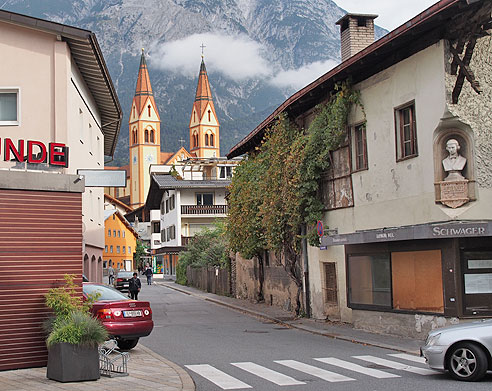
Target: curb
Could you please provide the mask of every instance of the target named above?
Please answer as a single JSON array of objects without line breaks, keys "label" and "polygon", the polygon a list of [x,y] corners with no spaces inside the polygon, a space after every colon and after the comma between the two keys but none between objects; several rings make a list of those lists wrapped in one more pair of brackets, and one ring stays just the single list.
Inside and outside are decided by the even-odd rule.
[{"label": "curb", "polygon": [[177,372],[181,380],[183,386],[182,389],[184,391],[195,391],[196,389],[195,384],[190,375],[182,368],[178,365],[172,362],[160,355],[153,351],[149,348],[141,344],[140,343],[139,348],[145,351],[146,353],[159,360]]},{"label": "curb", "polygon": [[402,348],[402,347],[389,344],[365,341],[357,338],[353,338],[314,329],[301,325],[292,324],[266,314],[254,311],[238,306],[198,294],[176,287],[170,285],[162,282],[161,285],[182,293],[189,295],[226,307],[260,318],[274,322],[283,326],[300,330],[326,337],[345,341],[366,346],[369,346],[392,350],[419,356],[419,351]]}]

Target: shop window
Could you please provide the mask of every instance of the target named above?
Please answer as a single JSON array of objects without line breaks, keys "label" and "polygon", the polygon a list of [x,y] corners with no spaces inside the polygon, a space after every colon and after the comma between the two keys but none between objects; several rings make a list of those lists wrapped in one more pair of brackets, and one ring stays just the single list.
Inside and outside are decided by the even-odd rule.
[{"label": "shop window", "polygon": [[336,268],[336,264],[333,262],[327,262],[323,263],[323,267],[325,282],[324,287],[325,299],[325,303],[334,305],[338,305],[337,294],[337,285]]},{"label": "shop window", "polygon": [[361,308],[374,307],[391,308],[391,285],[390,262],[389,254],[381,254],[379,255],[359,255],[349,256],[348,260],[349,282],[349,302],[352,308]]},{"label": "shop window", "polygon": [[414,101],[404,106],[395,109],[395,126],[396,138],[397,160],[402,160],[408,158],[417,156],[418,153],[417,148],[417,134],[415,114],[415,106]]},{"label": "shop window", "polygon": [[444,313],[441,255],[441,250],[431,250],[429,251],[397,252],[391,252],[392,288],[393,308],[397,310],[407,310],[423,312]]},{"label": "shop window", "polygon": [[367,151],[366,132],[366,128],[364,123],[360,125],[356,126],[352,129],[351,143],[352,155],[352,170],[355,171],[366,170],[368,167]]},{"label": "shop window", "polygon": [[12,89],[0,89],[0,125],[19,125],[19,91]]},{"label": "shop window", "polygon": [[463,307],[464,305],[464,313],[468,315],[488,315],[492,314],[492,252],[462,252],[462,265],[464,292]]},{"label": "shop window", "polygon": [[197,205],[213,205],[213,193],[197,193],[196,195],[196,199]]}]

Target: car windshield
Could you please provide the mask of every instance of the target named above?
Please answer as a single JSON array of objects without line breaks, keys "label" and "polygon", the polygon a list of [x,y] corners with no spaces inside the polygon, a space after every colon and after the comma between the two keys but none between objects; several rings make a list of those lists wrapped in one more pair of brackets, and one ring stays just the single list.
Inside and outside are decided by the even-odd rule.
[{"label": "car windshield", "polygon": [[95,295],[99,293],[100,295],[96,301],[103,300],[128,300],[128,297],[122,294],[116,290],[102,285],[90,284],[83,284],[83,290],[84,294],[89,295]]},{"label": "car windshield", "polygon": [[117,277],[122,278],[132,278],[133,274],[133,272],[127,271],[121,271],[117,273]]}]

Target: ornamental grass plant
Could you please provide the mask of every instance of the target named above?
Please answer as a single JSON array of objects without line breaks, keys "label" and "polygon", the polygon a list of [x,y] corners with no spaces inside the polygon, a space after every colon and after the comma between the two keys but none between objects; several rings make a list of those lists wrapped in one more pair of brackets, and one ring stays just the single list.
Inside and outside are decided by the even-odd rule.
[{"label": "ornamental grass plant", "polygon": [[48,347],[58,343],[68,343],[74,345],[89,347],[93,347],[98,345],[108,339],[108,335],[107,331],[98,319],[94,318],[90,312],[91,305],[98,298],[93,296],[84,301],[81,295],[77,291],[77,287],[74,282],[75,275],[64,275],[65,285],[61,287],[50,289],[45,296],[45,304],[53,311],[54,316],[48,319],[44,324],[44,328],[48,335],[46,342]]}]

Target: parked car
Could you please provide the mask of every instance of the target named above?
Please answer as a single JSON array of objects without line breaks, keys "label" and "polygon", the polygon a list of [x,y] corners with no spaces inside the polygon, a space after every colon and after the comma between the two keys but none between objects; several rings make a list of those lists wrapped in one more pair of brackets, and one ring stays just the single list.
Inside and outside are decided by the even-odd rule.
[{"label": "parked car", "polygon": [[123,271],[121,270],[116,273],[113,283],[114,288],[118,289],[119,290],[128,290],[129,288],[129,281],[133,276],[133,272],[129,271]]},{"label": "parked car", "polygon": [[152,312],[149,301],[142,301],[132,300],[118,291],[102,284],[90,283],[83,283],[83,295],[86,300],[88,295],[93,295],[99,292],[99,296],[92,306],[92,314],[99,319],[105,327],[110,335],[116,339],[119,348],[125,350],[130,350],[136,346],[140,337],[144,337],[149,335],[153,328]]},{"label": "parked car", "polygon": [[431,368],[439,370],[447,370],[454,379],[465,381],[475,381],[479,380],[486,374],[487,370],[492,370],[492,319],[475,322],[464,323],[434,330],[429,332],[424,346],[420,348],[421,356],[425,357],[426,361]]}]

